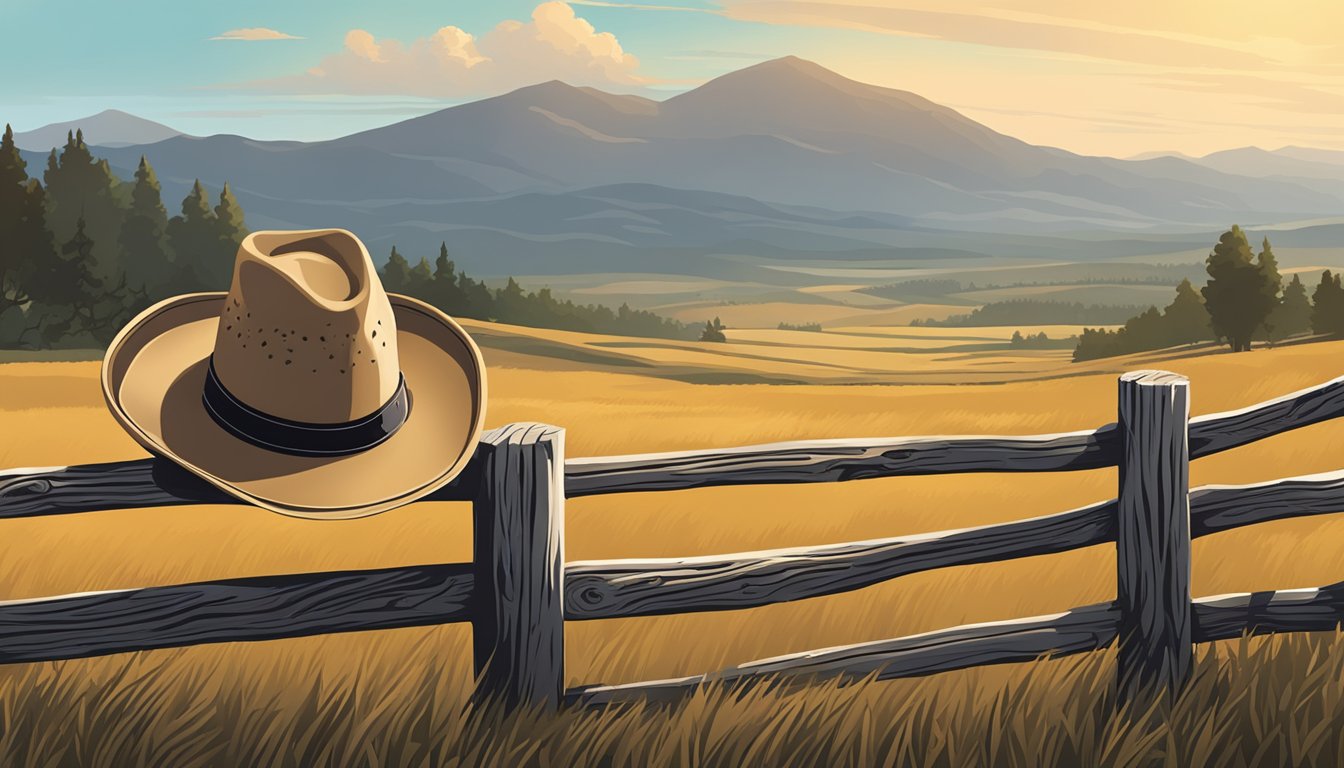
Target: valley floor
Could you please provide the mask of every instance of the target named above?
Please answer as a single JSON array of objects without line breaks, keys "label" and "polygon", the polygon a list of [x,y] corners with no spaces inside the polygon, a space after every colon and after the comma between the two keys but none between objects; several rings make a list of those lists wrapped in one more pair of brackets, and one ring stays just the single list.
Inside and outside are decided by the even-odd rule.
[{"label": "valley floor", "polygon": [[[453,626],[182,649],[49,664],[0,667],[0,765],[22,765],[30,752],[67,756],[50,764],[134,765],[140,754],[179,765],[241,764],[219,756],[245,754],[249,764],[368,764],[413,762],[436,732],[454,743],[461,764],[540,762],[540,742],[555,765],[585,740],[612,764],[689,762],[698,750],[725,748],[705,764],[750,763],[791,753],[824,762],[906,761],[936,749],[947,765],[974,764],[976,752],[949,753],[996,738],[1030,758],[1030,717],[1069,718],[1095,705],[1066,691],[1105,679],[1107,658],[1044,664],[1062,679],[1032,684],[1026,667],[989,668],[911,681],[746,701],[703,700],[674,716],[504,723],[489,738],[462,732],[460,694],[470,685],[469,629]],[[472,324],[490,365],[488,426],[530,419],[564,426],[570,456],[676,450],[810,438],[939,434],[1027,434],[1090,428],[1115,420],[1117,371],[1159,366],[1191,377],[1194,414],[1239,408],[1344,374],[1344,341],[1242,353],[1129,358],[1074,366],[1057,351],[1013,354],[955,348],[1003,341],[1002,329],[864,329],[852,332],[749,332],[713,352],[701,344],[651,342]],[[208,506],[117,511],[0,522],[0,600],[264,574],[462,561],[470,557],[470,510],[463,504],[422,503],[368,519],[314,523],[241,507]],[[857,592],[746,611],[575,623],[567,625],[567,684],[628,681],[689,674],[777,654],[907,634],[958,624],[1049,613],[1114,597],[1113,549],[1098,549],[918,574]],[[1042,475],[899,478],[830,485],[726,488],[577,499],[568,504],[567,559],[685,556],[864,539],[993,523],[1059,511],[1115,496],[1114,470]],[[0,468],[117,461],[144,455],[104,411],[94,361],[0,364]],[[1281,521],[1208,537],[1193,544],[1196,595],[1322,585],[1344,579],[1338,554],[1344,516]],[[1344,421],[1315,426],[1195,462],[1191,484],[1252,482],[1344,468]],[[1300,639],[1251,643],[1282,658],[1255,691],[1309,694],[1314,674],[1334,686],[1343,653],[1337,641]],[[1308,741],[1325,757],[1344,747],[1338,697],[1285,702],[1271,742]],[[1090,731],[1070,738],[1098,750],[1170,748],[1195,765],[1206,741],[1234,738],[1192,715],[1213,736],[1149,740]],[[795,386],[690,384],[707,373],[799,381]],[[803,724],[814,733],[837,728],[832,752],[803,752],[796,733]],[[1229,675],[1252,675],[1254,665],[1222,667],[1209,656],[1207,691],[1224,690]],[[1230,698],[1215,706],[1272,719],[1281,708]],[[949,723],[938,745],[898,723]],[[142,707],[143,744],[129,739],[123,720]],[[762,736],[761,747],[721,745],[731,733]],[[1288,753],[1274,746],[1258,764],[1283,765]],[[294,751],[330,736],[330,754]],[[1297,732],[1325,721],[1332,724],[1315,736]],[[1140,764],[1115,753],[1098,763]],[[104,756],[82,763],[70,749]],[[880,381],[907,386],[853,386]]]}]

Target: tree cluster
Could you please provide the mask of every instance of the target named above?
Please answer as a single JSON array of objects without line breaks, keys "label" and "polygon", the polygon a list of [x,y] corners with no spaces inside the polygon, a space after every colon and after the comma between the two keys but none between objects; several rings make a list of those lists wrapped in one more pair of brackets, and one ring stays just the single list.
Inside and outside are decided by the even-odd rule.
[{"label": "tree cluster", "polygon": [[1162,311],[1153,306],[1126,321],[1121,329],[1114,330],[1085,328],[1081,334],[1073,356],[1074,362],[1121,355],[1179,345],[1188,345],[1212,338],[1212,330],[1203,299],[1187,278],[1177,287],[1175,300]]},{"label": "tree cluster", "polygon": [[725,333],[726,327],[721,322],[718,316],[707,322],[705,327],[700,334],[699,340],[703,342],[726,342],[727,338]]},{"label": "tree cluster", "polygon": [[494,289],[460,271],[449,257],[447,246],[443,243],[432,268],[427,258],[421,258],[413,267],[394,245],[386,263],[380,271],[382,282],[387,291],[411,296],[431,304],[453,316],[528,326],[594,333],[678,339],[694,339],[694,331],[681,323],[646,311],[632,309],[625,303],[615,310],[601,305],[583,305],[555,298],[548,287],[532,292],[524,291],[512,276],[508,278],[504,287]]},{"label": "tree cluster", "polygon": [[1253,340],[1260,339],[1272,344],[1281,339],[1311,331],[1319,334],[1344,335],[1344,292],[1338,276],[1325,271],[1312,301],[1308,299],[1305,285],[1297,274],[1284,286],[1270,241],[1265,237],[1260,253],[1254,254],[1244,232],[1236,225],[1222,235],[1206,260],[1207,284],[1197,293],[1187,279],[1178,287],[1176,300],[1161,313],[1154,306],[1127,321],[1120,330],[1084,329],[1073,357],[1076,362],[1211,340],[1227,343],[1233,352],[1250,350]]},{"label": "tree cluster", "polygon": [[123,181],[112,172],[106,160],[95,158],[80,131],[69,134],[64,148],[51,150],[41,181],[28,175],[27,164],[14,143],[12,130],[7,125],[0,143],[0,347],[46,348],[56,346],[104,346],[127,319],[152,302],[179,292],[227,289],[238,244],[247,233],[243,211],[226,184],[214,208],[199,180],[182,204],[182,215],[168,219],[154,169],[143,156],[132,181]]},{"label": "tree cluster", "polygon": [[1050,339],[1044,331],[1034,334],[1024,334],[1019,330],[1013,332],[1009,342],[1009,347],[1017,349],[1053,349],[1060,348],[1062,344],[1067,344],[1070,339]]},{"label": "tree cluster", "polygon": [[1075,302],[1066,302],[1031,299],[1014,299],[1006,301],[988,303],[965,314],[954,315],[942,320],[933,319],[915,320],[910,325],[928,327],[969,327],[1068,324],[1076,325],[1099,324],[1105,325],[1122,323],[1142,307],[1134,306],[1086,305]]}]

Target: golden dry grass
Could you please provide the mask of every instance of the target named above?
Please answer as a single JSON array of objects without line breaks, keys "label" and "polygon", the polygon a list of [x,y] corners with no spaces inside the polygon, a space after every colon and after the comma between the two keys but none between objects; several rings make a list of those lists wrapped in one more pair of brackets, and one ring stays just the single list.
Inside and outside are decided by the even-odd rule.
[{"label": "golden dry grass", "polygon": [[[1230,690],[1243,683],[1259,694],[1202,701],[1226,719],[1267,729],[1252,735],[1224,731],[1196,708],[1163,723],[1153,738],[1115,733],[1097,713],[1109,662],[1102,657],[1024,667],[974,670],[922,680],[731,699],[709,696],[678,712],[495,722],[496,734],[465,733],[460,708],[470,669],[468,629],[454,626],[162,651],[61,663],[0,667],[0,765],[24,765],[24,756],[53,755],[51,765],[362,765],[524,763],[565,765],[577,756],[608,764],[758,764],[891,763],[970,765],[986,755],[1030,765],[1034,723],[1051,722],[1056,754],[1090,754],[1089,763],[1137,764],[1114,750],[1189,757],[1249,748],[1245,763],[1282,766],[1290,742],[1332,756],[1341,748],[1338,694],[1322,692],[1321,679],[1338,680],[1343,647],[1299,638],[1208,658],[1201,674]],[[1086,367],[1067,368],[1087,375],[990,386],[702,386],[640,375],[571,370],[554,359],[486,349],[490,378],[489,424],[535,419],[565,426],[573,456],[711,447],[804,438],[932,434],[1039,433],[1097,426],[1115,418],[1115,376]],[[420,504],[361,521],[301,522],[238,506],[118,511],[0,522],[0,597],[15,598],[273,573],[458,561],[469,558],[469,518],[464,504]],[[951,625],[1052,612],[1114,596],[1112,551],[1102,547],[1067,554],[924,573],[849,594],[746,611],[576,623],[567,625],[568,684],[626,681],[695,673],[775,654],[912,633]],[[989,523],[1062,510],[1115,495],[1113,470],[1070,474],[904,478],[834,485],[725,488],[574,500],[568,505],[568,559],[691,555],[852,540]],[[0,467],[41,466],[126,459],[144,455],[105,414],[98,391],[95,362],[0,365]],[[1202,539],[1194,547],[1195,594],[1321,585],[1344,578],[1338,555],[1344,519],[1320,518],[1277,522]],[[1212,355],[1162,363],[1191,377],[1195,414],[1239,407],[1339,376],[1344,343],[1323,343],[1238,355]],[[1195,463],[1192,482],[1249,482],[1341,468],[1343,423],[1316,426]],[[1323,733],[1297,732],[1326,721]],[[1143,368],[1142,359],[1108,363]],[[1251,740],[1269,745],[1257,758]]]}]

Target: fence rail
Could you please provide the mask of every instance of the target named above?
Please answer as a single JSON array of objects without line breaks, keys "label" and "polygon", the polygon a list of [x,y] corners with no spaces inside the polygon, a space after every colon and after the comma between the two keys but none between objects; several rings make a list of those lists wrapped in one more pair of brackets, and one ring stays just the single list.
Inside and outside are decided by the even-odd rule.
[{"label": "fence rail", "polygon": [[[1344,470],[1254,484],[1187,488],[1188,461],[1344,415],[1344,378],[1237,411],[1188,419],[1188,384],[1179,376],[1150,370],[1120,377],[1118,422],[1094,430],[1022,437],[936,437],[793,442],[740,448],[565,460],[563,429],[537,424],[509,425],[486,434],[466,472],[430,500],[473,502],[476,530],[473,563],[259,577],[0,602],[0,663],[32,662],[216,642],[259,640],[471,621],[480,697],[509,704],[604,704],[635,696],[672,698],[709,681],[735,683],[783,673],[799,680],[821,677],[898,677],[1090,651],[1119,641],[1122,690],[1178,689],[1188,673],[1191,644],[1259,633],[1331,630],[1344,621],[1344,582],[1322,588],[1190,599],[1188,588],[1190,539],[1274,520],[1344,511]],[[958,627],[907,637],[790,655],[676,680],[563,690],[563,622],[747,608],[841,593],[927,570],[1061,552],[1110,543],[1117,545],[1117,600],[1053,615]],[[1120,466],[1117,498],[1068,511],[1001,524],[838,544],[688,558],[563,562],[564,499],[598,494],[974,472],[1073,471]],[[164,461],[142,460],[107,464],[0,471],[0,519],[170,505],[241,503]]]}]

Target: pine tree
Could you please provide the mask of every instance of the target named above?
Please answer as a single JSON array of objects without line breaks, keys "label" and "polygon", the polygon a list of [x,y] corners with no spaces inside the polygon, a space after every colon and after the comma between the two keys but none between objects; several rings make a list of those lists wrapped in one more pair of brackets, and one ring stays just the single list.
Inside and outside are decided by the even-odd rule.
[{"label": "pine tree", "polygon": [[0,142],[0,316],[16,311],[28,301],[29,278],[33,267],[33,254],[27,249],[28,229],[25,219],[30,195],[26,165],[14,141],[12,128],[7,124]]},{"label": "pine tree", "polygon": [[85,221],[81,218],[76,220],[76,233],[60,247],[60,254],[42,274],[41,304],[35,299],[33,313],[35,320],[29,325],[38,330],[41,346],[50,347],[68,339],[80,344],[92,343],[106,345],[131,313],[131,307],[142,298],[125,290],[123,282],[110,287],[97,275],[96,244],[88,234]]},{"label": "pine tree", "polygon": [[120,279],[125,267],[120,245],[120,232],[129,202],[122,182],[111,171],[107,162],[93,156],[83,139],[82,130],[70,135],[57,160],[54,151],[45,176],[48,210],[47,220],[57,242],[69,242],[74,238],[77,221],[83,218],[87,235],[93,243],[92,257],[97,276],[115,282]]},{"label": "pine tree", "polygon": [[1184,279],[1177,288],[1175,300],[1163,311],[1166,341],[1172,344],[1194,344],[1212,337],[1209,314],[1199,293],[1193,287],[1189,279]]},{"label": "pine tree", "polygon": [[410,273],[411,269],[409,263],[398,251],[395,245],[391,249],[390,256],[382,271],[382,282],[386,291],[396,293],[405,293],[410,284]]},{"label": "pine tree", "polygon": [[505,287],[497,292],[495,298],[495,310],[497,319],[501,322],[526,325],[533,320],[529,315],[525,292],[511,275],[507,280]]},{"label": "pine tree", "polygon": [[410,279],[407,293],[423,300],[427,300],[432,287],[433,273],[427,259],[423,257],[410,272]]},{"label": "pine tree", "polygon": [[1284,288],[1282,300],[1270,320],[1278,338],[1284,338],[1311,331],[1312,307],[1307,295],[1306,289],[1299,275],[1294,274],[1288,285]]},{"label": "pine tree", "polygon": [[1214,332],[1218,338],[1226,339],[1234,352],[1249,350],[1253,333],[1261,327],[1274,306],[1268,299],[1265,277],[1253,259],[1253,254],[1245,235],[1239,226],[1235,225],[1223,234],[1206,261],[1206,270],[1211,277],[1202,292]]},{"label": "pine tree", "polygon": [[207,191],[197,178],[192,189],[182,201],[181,214],[170,219],[167,226],[169,247],[175,258],[175,291],[222,290],[212,279],[214,275],[207,263],[217,251],[217,230]]},{"label": "pine tree", "polygon": [[143,287],[152,298],[160,298],[167,295],[174,282],[174,266],[168,252],[168,221],[161,197],[161,188],[154,170],[143,154],[136,172],[131,195],[131,205],[120,234],[122,250],[125,258],[127,283],[132,286]]},{"label": "pine tree", "polygon": [[1264,335],[1272,346],[1273,342],[1282,337],[1282,333],[1277,330],[1275,314],[1280,305],[1282,288],[1282,278],[1278,268],[1277,259],[1273,253],[1269,239],[1265,237],[1256,264],[1261,279],[1257,304],[1270,307],[1261,325]]},{"label": "pine tree", "polygon": [[214,209],[215,242],[213,251],[205,261],[201,269],[202,275],[209,285],[218,286],[217,290],[226,290],[230,285],[239,246],[248,233],[243,210],[226,181],[219,196],[219,202]]},{"label": "pine tree", "polygon": [[457,280],[456,265],[449,257],[448,250],[445,243],[441,243],[439,255],[436,259],[432,285],[429,300],[438,308],[450,314],[461,314],[466,307]]},{"label": "pine tree", "polygon": [[1344,334],[1344,288],[1341,284],[1341,275],[1333,275],[1329,270],[1325,270],[1319,283],[1313,294],[1313,308],[1311,318],[1312,330],[1318,334],[1339,335]]}]

